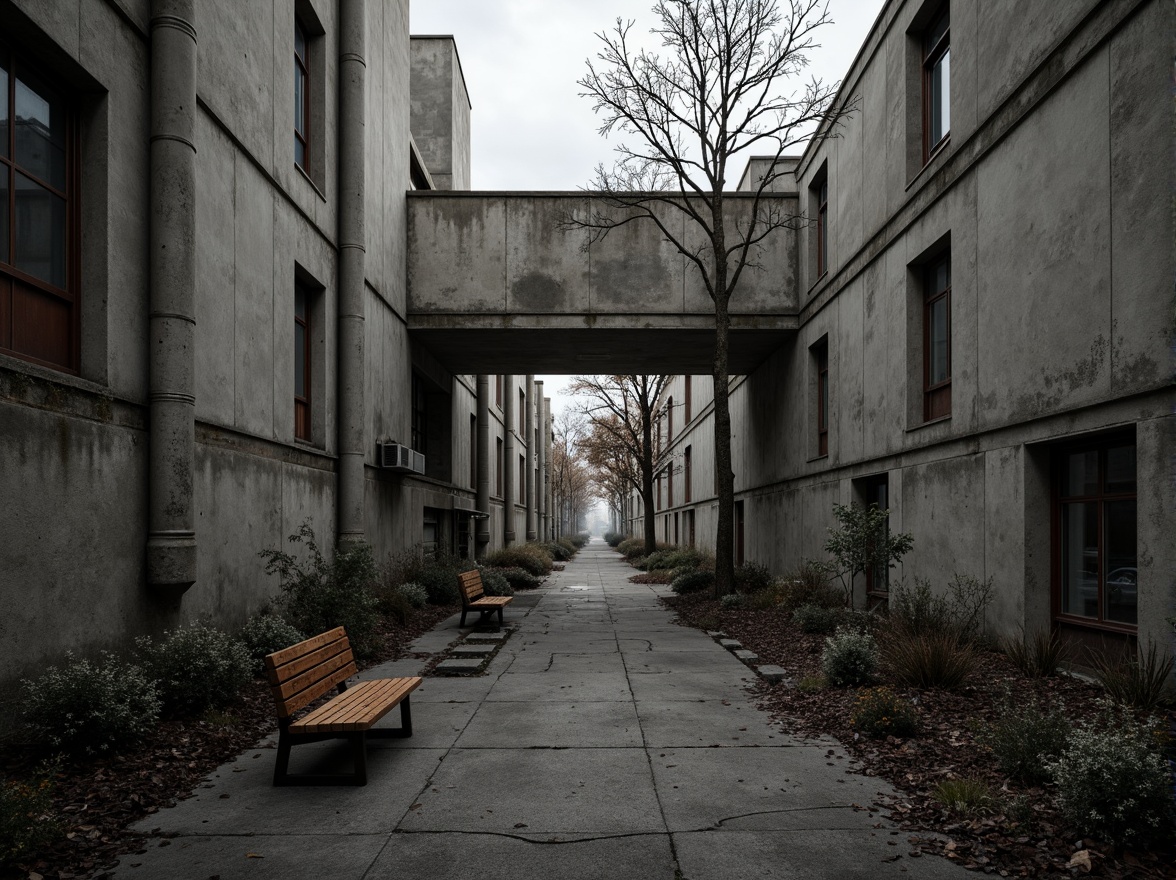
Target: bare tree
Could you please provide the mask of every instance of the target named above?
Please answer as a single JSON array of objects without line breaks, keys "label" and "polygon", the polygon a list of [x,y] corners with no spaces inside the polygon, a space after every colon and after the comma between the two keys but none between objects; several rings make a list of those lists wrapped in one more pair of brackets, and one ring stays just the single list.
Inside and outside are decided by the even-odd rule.
[{"label": "bare tree", "polygon": [[653,478],[656,453],[654,447],[654,428],[658,399],[672,376],[611,375],[607,376],[577,376],[568,388],[570,394],[583,400],[580,410],[590,421],[594,429],[610,437],[637,461],[644,512],[644,537],[646,554],[651,553],[656,549],[654,514]]},{"label": "bare tree", "polygon": [[[600,164],[588,189],[595,194],[587,209],[563,225],[591,230],[593,242],[628,222],[651,222],[697,271],[714,304],[715,344],[712,374],[714,386],[714,422],[719,511],[716,551],[716,593],[729,593],[733,585],[733,481],[730,434],[728,345],[730,299],[744,271],[755,266],[754,249],[776,230],[804,225],[804,218],[788,213],[771,194],[785,171],[779,162],[786,150],[808,138],[815,124],[820,137],[830,136],[846,107],[830,110],[837,87],[813,78],[792,94],[777,94],[774,83],[802,75],[818,28],[830,22],[824,0],[783,0],[783,13],[775,0],[657,0],[653,8],[658,23],[650,32],[661,41],[664,54],[636,47],[631,42],[632,20],[598,36],[604,46],[579,83],[602,119],[601,135],[618,132],[628,136],[616,149],[619,158],[611,169]],[[770,159],[754,188],[750,213],[736,218],[727,211],[723,188],[735,154],[755,149]],[[667,218],[686,215],[685,232]],[[646,540],[651,542],[650,517],[646,516]]]},{"label": "bare tree", "polygon": [[580,445],[584,437],[585,425],[583,416],[577,412],[566,409],[555,416],[553,424],[553,438],[551,467],[555,502],[557,538],[581,529],[581,522],[591,505],[593,484],[590,471],[580,457]]},{"label": "bare tree", "polygon": [[616,439],[620,426],[617,416],[603,415],[597,420],[592,420],[589,429],[580,446],[595,483],[599,497],[618,513],[620,530],[625,529],[624,514],[627,500],[633,492],[640,493],[642,488],[640,464],[630,447]]}]

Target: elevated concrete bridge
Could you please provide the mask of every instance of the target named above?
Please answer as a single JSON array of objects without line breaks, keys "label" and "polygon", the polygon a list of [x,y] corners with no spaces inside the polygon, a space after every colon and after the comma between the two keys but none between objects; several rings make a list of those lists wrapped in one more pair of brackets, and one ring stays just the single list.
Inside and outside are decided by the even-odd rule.
[{"label": "elevated concrete bridge", "polygon": [[[587,230],[560,231],[561,218],[587,210],[588,198],[582,193],[424,191],[411,193],[408,202],[408,324],[411,335],[430,349],[446,368],[456,373],[652,373],[709,374],[713,355],[713,306],[696,268],[664,239],[654,223],[644,219],[613,230],[603,240],[590,243]],[[750,373],[796,329],[799,298],[796,279],[797,235],[781,228],[753,249],[754,268],[746,269],[732,301],[731,373]],[[730,222],[747,222],[752,196],[732,192],[729,197]],[[785,212],[798,213],[796,195],[775,196]],[[667,206],[665,217],[685,233],[685,217]]]}]

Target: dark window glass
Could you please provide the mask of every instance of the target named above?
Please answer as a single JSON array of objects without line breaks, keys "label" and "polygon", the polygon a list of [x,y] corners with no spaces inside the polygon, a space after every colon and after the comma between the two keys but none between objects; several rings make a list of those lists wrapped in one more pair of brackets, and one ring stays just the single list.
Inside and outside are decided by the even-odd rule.
[{"label": "dark window glass", "polygon": [[828,352],[827,343],[823,343],[815,349],[818,388],[817,399],[817,417],[818,455],[828,455],[829,387],[828,364]]},{"label": "dark window glass", "polygon": [[822,180],[819,187],[818,195],[817,246],[817,267],[818,277],[825,274],[828,268],[827,255],[828,221],[828,187],[827,180]]},{"label": "dark window glass", "polygon": [[305,170],[309,170],[308,161],[309,127],[309,83],[307,45],[305,33],[301,24],[295,21],[294,95],[295,163]]},{"label": "dark window glass", "polygon": [[1098,505],[1094,502],[1079,502],[1063,505],[1062,540],[1062,611],[1067,614],[1098,618]]},{"label": "dark window glass", "polygon": [[1134,444],[1109,448],[1106,454],[1107,460],[1106,489],[1108,493],[1136,492],[1136,452]]},{"label": "dark window glass", "polygon": [[950,255],[945,255],[928,264],[924,271],[924,419],[929,420],[950,415],[951,409],[951,286]]},{"label": "dark window glass", "polygon": [[13,115],[15,138],[15,160],[20,167],[39,180],[60,191],[64,191],[66,183],[67,114],[64,99],[58,97],[25,71],[16,78],[14,94],[15,110]]},{"label": "dark window glass", "polygon": [[924,54],[923,74],[924,86],[924,159],[929,158],[947,137],[950,131],[950,40],[948,11],[946,7],[928,29],[924,36],[923,50]]},{"label": "dark window glass", "polygon": [[9,80],[8,63],[6,57],[0,57],[0,157],[8,158],[9,154],[9,130],[8,126],[9,114]]},{"label": "dark window glass", "polygon": [[1136,499],[1124,500],[1109,500],[1104,503],[1104,537],[1103,574],[1104,597],[1103,615],[1106,620],[1133,626],[1137,624],[1137,516]]},{"label": "dark window glass", "polygon": [[295,407],[295,438],[306,441],[311,441],[311,414],[310,410],[311,392],[311,341],[309,307],[309,292],[300,284],[295,285],[295,314],[294,343],[295,365],[294,369]]}]

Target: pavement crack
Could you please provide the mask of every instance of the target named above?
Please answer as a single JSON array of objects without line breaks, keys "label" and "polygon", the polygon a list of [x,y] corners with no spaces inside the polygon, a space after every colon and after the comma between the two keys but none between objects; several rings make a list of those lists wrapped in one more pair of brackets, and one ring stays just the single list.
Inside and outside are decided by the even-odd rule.
[{"label": "pavement crack", "polygon": [[819,806],[784,808],[750,812],[721,818],[707,828],[697,830],[713,830],[721,828],[727,823],[749,818],[761,816],[813,812],[829,810],[852,810],[852,805],[829,804]]},{"label": "pavement crack", "polygon": [[561,846],[630,838],[653,837],[665,837],[669,835],[668,831],[629,832],[608,834],[599,834],[562,840],[557,834],[546,840],[508,832],[463,830],[418,830],[396,829],[391,833],[406,835],[441,835],[486,836],[510,839],[532,844],[546,846]]}]

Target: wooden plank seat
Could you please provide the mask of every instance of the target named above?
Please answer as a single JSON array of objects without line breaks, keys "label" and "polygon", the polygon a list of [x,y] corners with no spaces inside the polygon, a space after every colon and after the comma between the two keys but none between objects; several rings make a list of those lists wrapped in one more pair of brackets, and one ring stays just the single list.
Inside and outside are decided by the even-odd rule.
[{"label": "wooden plank seat", "polygon": [[499,625],[503,623],[503,608],[513,601],[513,597],[505,596],[489,596],[485,595],[480,571],[474,570],[458,574],[462,598],[462,611],[459,627],[465,627],[467,612],[476,611],[480,613],[479,622],[486,620],[489,616],[497,612]]},{"label": "wooden plank seat", "polygon": [[[412,735],[410,695],[422,682],[420,676],[362,681],[348,687],[347,679],[358,672],[344,627],[331,630],[265,657],[266,672],[275,701],[279,727],[279,740],[273,785],[365,785],[367,780],[366,763],[366,737],[408,737]],[[289,774],[288,768],[291,745],[337,738],[346,739],[351,743],[354,774]],[[401,712],[400,728],[373,728],[374,724],[398,704]],[[299,718],[293,716],[329,691],[337,687],[338,695]]]}]

